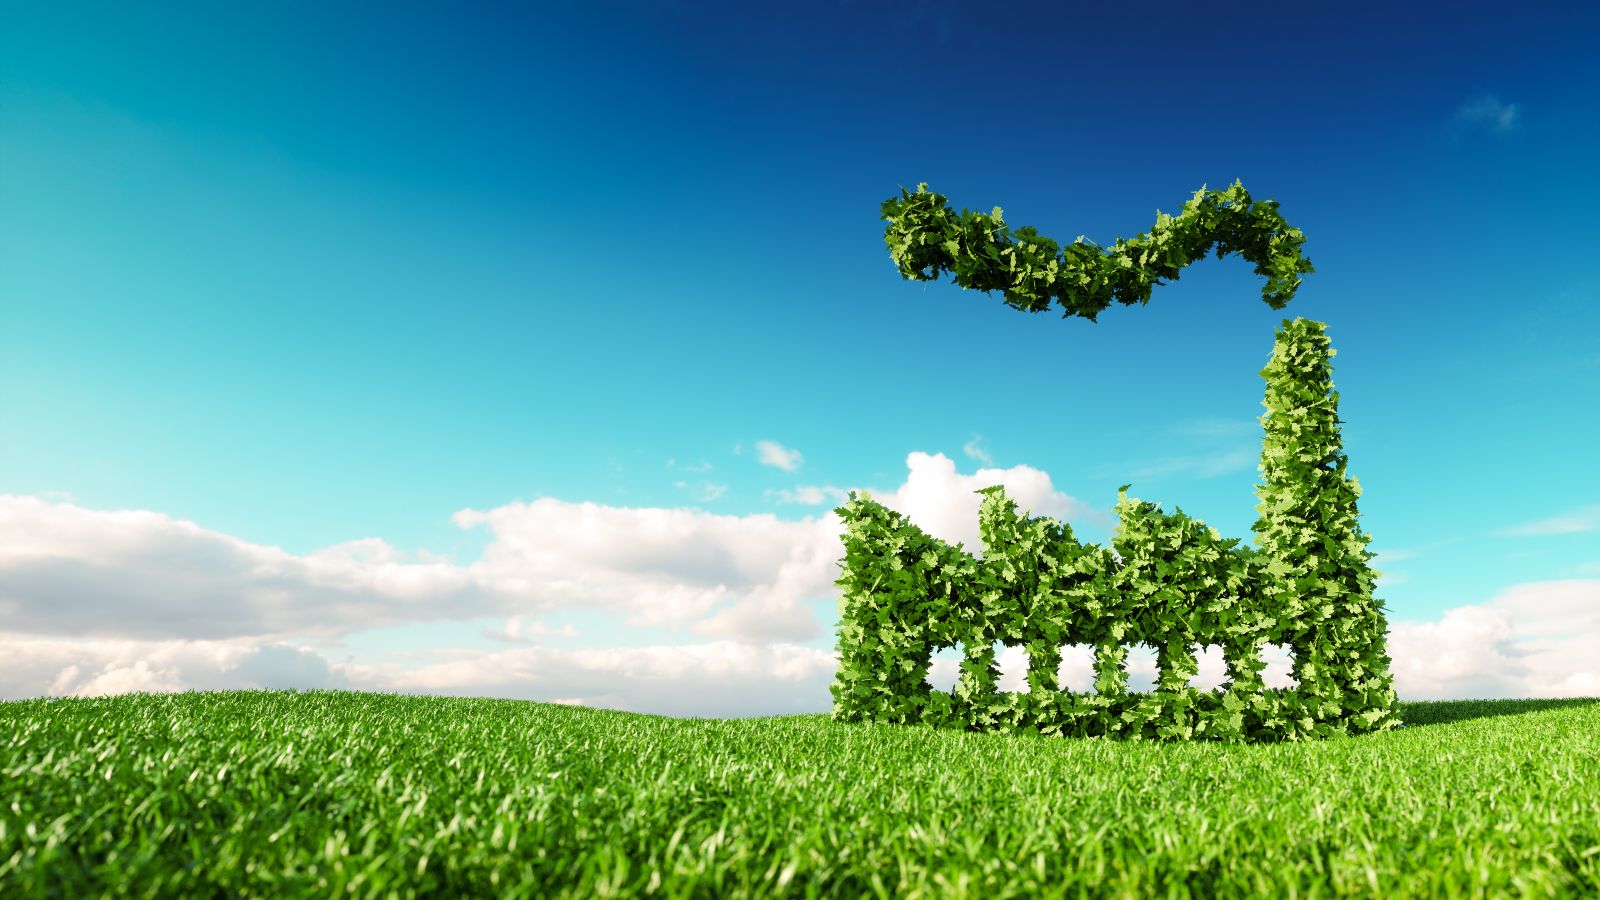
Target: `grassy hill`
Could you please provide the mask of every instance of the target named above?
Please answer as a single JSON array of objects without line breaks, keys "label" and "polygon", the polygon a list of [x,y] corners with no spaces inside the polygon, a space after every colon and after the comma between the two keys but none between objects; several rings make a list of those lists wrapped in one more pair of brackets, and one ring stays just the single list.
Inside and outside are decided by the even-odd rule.
[{"label": "grassy hill", "polygon": [[1403,703],[1407,727],[1393,733],[1305,744],[1239,746],[1130,743],[837,724],[820,715],[736,720],[686,720],[534,703],[335,692],[231,692],[2,703],[0,716],[0,896],[411,896],[913,896],[1046,897],[1595,896],[1600,884],[1600,700]]}]

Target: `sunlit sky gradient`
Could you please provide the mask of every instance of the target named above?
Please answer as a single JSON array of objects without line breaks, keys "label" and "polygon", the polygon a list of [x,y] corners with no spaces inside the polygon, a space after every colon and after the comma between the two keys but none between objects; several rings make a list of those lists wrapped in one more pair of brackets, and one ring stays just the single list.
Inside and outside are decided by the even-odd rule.
[{"label": "sunlit sky gradient", "polygon": [[[0,696],[217,686],[344,686],[521,696],[688,715],[825,710],[836,616],[837,502],[863,487],[939,535],[976,544],[976,488],[1003,481],[1022,505],[1104,543],[1118,484],[1246,539],[1253,521],[1263,364],[1285,316],[1328,322],[1345,440],[1380,571],[1401,697],[1600,694],[1600,225],[1600,68],[1592,59],[1600,8],[1591,3],[1347,7],[1311,12],[1279,4],[809,3],[379,4],[0,4],[0,670]],[[879,204],[917,183],[1062,241],[1132,237],[1194,194],[1238,180],[1304,232],[1315,271],[1283,312],[1260,302],[1261,279],[1239,257],[1199,261],[1142,307],[1113,306],[1097,322],[1015,312],[995,297],[900,279],[883,245]]]}]

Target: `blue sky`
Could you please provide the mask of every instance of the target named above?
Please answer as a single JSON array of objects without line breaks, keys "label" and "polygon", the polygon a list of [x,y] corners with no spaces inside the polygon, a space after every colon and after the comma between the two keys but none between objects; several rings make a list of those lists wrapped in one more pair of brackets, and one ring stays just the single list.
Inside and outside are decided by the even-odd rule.
[{"label": "blue sky", "polygon": [[[1539,612],[1600,604],[1600,296],[1599,253],[1600,69],[1588,57],[1600,10],[1582,3],[1300,10],[1265,4],[1068,8],[1053,4],[865,3],[336,4],[74,4],[0,2],[0,482],[13,549],[0,560],[0,609],[12,612],[10,655],[33,666],[35,693],[112,685],[205,686],[226,653],[298,659],[257,679],[516,693],[488,676],[514,650],[529,668],[598,666],[593,684],[542,683],[527,696],[675,712],[698,710],[627,691],[648,676],[593,661],[707,646],[783,684],[785,712],[824,709],[836,590],[818,584],[826,520],[842,491],[868,487],[959,528],[979,470],[1047,473],[1030,506],[1104,542],[1118,485],[1247,538],[1254,513],[1262,366],[1285,316],[1328,322],[1347,447],[1390,618],[1424,647],[1459,638],[1464,656],[1512,652],[1551,630]],[[1015,312],[993,296],[900,279],[883,245],[879,203],[916,183],[1063,241],[1132,237],[1194,194],[1238,180],[1304,232],[1315,271],[1281,313],[1260,302],[1261,279],[1239,257],[1199,261],[1142,307],[1112,307],[1097,322]],[[1401,695],[1600,689],[1591,650],[1569,647],[1545,669],[1483,684],[1401,656],[1393,638]],[[232,584],[263,597],[232,631],[160,598],[178,595],[227,620]],[[807,575],[777,589],[784,548],[808,522]],[[585,508],[610,526],[585,558],[572,542]],[[570,586],[599,571],[622,573],[607,601]],[[685,549],[717,525],[722,550],[690,564]],[[788,680],[762,665],[786,652],[809,670]],[[173,641],[212,641],[208,664],[181,655]],[[678,534],[647,560],[641,534]],[[1600,643],[1600,621],[1577,616],[1579,637]],[[258,580],[269,549],[282,553],[270,585]],[[343,575],[306,575],[334,556]]]}]

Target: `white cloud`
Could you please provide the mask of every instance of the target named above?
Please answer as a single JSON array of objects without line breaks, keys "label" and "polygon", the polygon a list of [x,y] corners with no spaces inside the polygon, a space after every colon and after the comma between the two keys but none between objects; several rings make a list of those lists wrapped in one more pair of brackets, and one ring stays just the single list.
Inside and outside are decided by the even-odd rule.
[{"label": "white cloud", "polygon": [[1586,579],[1570,579],[1520,584],[1504,590],[1489,602],[1488,606],[1513,613],[1517,637],[1522,638],[1569,637],[1577,635],[1590,635],[1600,639],[1600,580]]},{"label": "white cloud", "polygon": [[194,523],[147,511],[98,511],[26,496],[0,495],[0,620],[13,630],[42,634],[77,634],[94,637],[222,639],[243,636],[325,635],[388,624],[447,616],[472,617],[515,603],[518,598],[448,562],[402,562],[401,553],[376,538],[353,541],[301,556],[204,529]]},{"label": "white cloud", "polygon": [[769,637],[780,624],[789,639],[808,640],[819,634],[815,617],[796,612],[802,600],[834,596],[832,561],[843,555],[836,515],[793,524],[770,516],[714,516],[694,510],[621,508],[543,499],[530,504],[514,503],[486,512],[462,509],[454,519],[463,528],[488,525],[494,536],[480,560],[464,566],[445,561],[407,562],[400,551],[375,538],[351,541],[301,556],[250,543],[153,512],[97,511],[25,497],[0,496],[0,621],[20,632],[106,638],[193,639],[330,637],[405,622],[549,613],[567,607],[625,612],[631,624],[678,626],[701,618],[711,633],[730,634],[732,623],[750,618],[724,609],[742,603],[774,615],[756,631]]},{"label": "white cloud", "polygon": [[1019,514],[1050,517],[1062,522],[1076,523],[1086,518],[1108,528],[1113,522],[1112,517],[1076,498],[1055,490],[1048,473],[1021,464],[1007,469],[983,468],[970,475],[957,474],[954,462],[942,454],[931,455],[915,450],[906,457],[909,473],[906,481],[899,489],[890,492],[870,491],[872,499],[906,516],[922,530],[951,544],[961,543],[966,551],[981,558],[982,546],[978,524],[978,510],[983,496],[975,491],[998,484],[1004,485],[1007,497],[1016,502]]},{"label": "white cloud", "polygon": [[580,632],[570,624],[564,625],[559,628],[553,628],[534,618],[528,616],[518,615],[509,617],[501,629],[491,629],[485,632],[488,636],[496,639],[512,641],[524,641],[542,637],[573,638],[580,636]]},{"label": "white cloud", "polygon": [[1458,120],[1469,123],[1481,122],[1502,133],[1511,131],[1517,122],[1518,110],[1516,105],[1501,102],[1496,95],[1488,94],[1462,105],[1457,112]]},{"label": "white cloud", "polygon": [[1518,526],[1498,532],[1499,534],[1509,536],[1540,536],[1544,535],[1580,533],[1600,529],[1600,504],[1594,504],[1564,515],[1544,519]]},{"label": "white cloud", "polygon": [[749,618],[728,608],[745,607],[772,613],[771,621],[751,624],[761,636],[772,637],[777,627],[788,640],[809,640],[821,634],[815,616],[792,613],[804,599],[833,597],[831,560],[842,557],[842,525],[831,512],[822,518],[786,523],[767,513],[748,516],[716,515],[696,510],[656,508],[623,508],[542,498],[532,503],[515,502],[489,511],[461,510],[453,519],[462,527],[488,526],[494,534],[481,559],[468,568],[480,579],[496,585],[517,587],[544,609],[581,608],[627,612],[630,626],[675,626],[701,619],[696,630],[731,635],[732,623]]},{"label": "white cloud", "polygon": [[793,471],[801,465],[803,460],[799,451],[787,448],[775,442],[767,440],[757,441],[760,462],[765,465],[773,466],[788,471]]},{"label": "white cloud", "polygon": [[1388,646],[1399,695],[1406,700],[1433,699],[1600,696],[1600,579],[1572,579],[1521,584],[1508,588],[1485,603],[1452,608],[1437,622],[1398,621],[1391,624]]},{"label": "white cloud", "polygon": [[1475,698],[1506,696],[1505,683],[1525,678],[1527,673],[1512,640],[1512,613],[1477,605],[1451,609],[1438,622],[1395,622],[1391,626],[1387,649],[1390,656],[1397,690],[1402,699]]},{"label": "white cloud", "polygon": [[831,486],[807,486],[801,485],[792,490],[779,489],[765,491],[764,496],[775,496],[783,503],[807,505],[820,505],[825,503],[836,506],[848,500],[848,490]]},{"label": "white cloud", "polygon": [[987,465],[993,465],[993,460],[989,453],[977,446],[982,439],[982,435],[978,435],[962,447],[964,453],[969,457],[977,460]]},{"label": "white cloud", "polygon": [[186,690],[347,688],[352,686],[333,663],[310,649],[283,643],[235,639],[226,641],[146,640],[93,640],[0,633],[0,658],[5,660],[5,677],[0,680],[0,699],[19,699],[38,696],[89,696],[140,691],[160,692]]},{"label": "white cloud", "polygon": [[518,648],[492,653],[481,653],[408,670],[393,666],[349,666],[345,671],[354,684],[372,690],[544,700],[557,697],[570,704],[679,716],[743,716],[825,712],[832,704],[828,691],[837,663],[833,652],[783,642],[762,646],[734,640],[697,644],[616,648]]},{"label": "white cloud", "polygon": [[534,646],[497,651],[436,651],[441,661],[414,667],[333,662],[306,647],[246,641],[146,641],[55,639],[0,633],[0,658],[6,661],[6,677],[0,681],[0,701],[45,696],[92,696],[143,691],[274,689],[340,689],[522,699],[671,715],[720,717],[824,712],[832,701],[827,689],[837,663],[833,652],[784,643],[763,646],[727,641],[671,646],[554,649]]}]

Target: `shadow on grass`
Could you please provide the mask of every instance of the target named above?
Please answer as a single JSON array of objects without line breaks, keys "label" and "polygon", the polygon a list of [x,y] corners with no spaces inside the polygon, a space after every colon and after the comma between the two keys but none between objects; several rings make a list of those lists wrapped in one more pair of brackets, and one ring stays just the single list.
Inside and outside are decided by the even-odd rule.
[{"label": "shadow on grass", "polygon": [[1407,727],[1443,724],[1460,721],[1600,704],[1600,698],[1569,698],[1565,699],[1505,699],[1491,700],[1403,701],[1398,702],[1400,717]]}]

